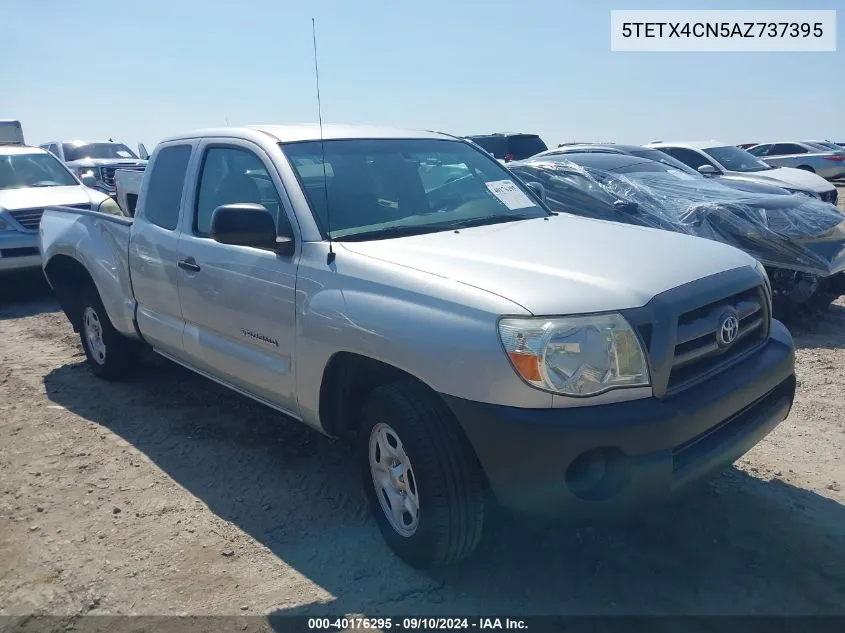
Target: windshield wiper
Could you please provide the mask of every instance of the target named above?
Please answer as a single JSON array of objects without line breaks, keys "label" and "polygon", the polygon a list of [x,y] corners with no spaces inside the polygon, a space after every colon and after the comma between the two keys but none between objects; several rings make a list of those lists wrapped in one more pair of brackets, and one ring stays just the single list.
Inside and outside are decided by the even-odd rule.
[{"label": "windshield wiper", "polygon": [[466,228],[490,225],[526,220],[535,218],[520,216],[493,216],[489,217],[473,218],[462,220],[457,220],[449,222],[439,223],[435,225],[428,225],[439,227],[443,229],[453,229]]},{"label": "windshield wiper", "polygon": [[399,237],[409,236],[448,230],[449,227],[437,225],[424,225],[420,226],[394,226],[376,230],[352,234],[339,237],[332,239],[335,241],[363,241],[394,238]]}]

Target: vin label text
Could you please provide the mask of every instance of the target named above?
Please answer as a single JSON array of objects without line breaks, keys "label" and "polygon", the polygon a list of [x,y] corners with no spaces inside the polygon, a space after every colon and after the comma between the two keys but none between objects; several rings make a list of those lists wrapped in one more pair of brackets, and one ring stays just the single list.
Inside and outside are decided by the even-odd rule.
[{"label": "vin label text", "polygon": [[611,15],[611,51],[698,52],[836,52],[836,10],[612,10]]}]

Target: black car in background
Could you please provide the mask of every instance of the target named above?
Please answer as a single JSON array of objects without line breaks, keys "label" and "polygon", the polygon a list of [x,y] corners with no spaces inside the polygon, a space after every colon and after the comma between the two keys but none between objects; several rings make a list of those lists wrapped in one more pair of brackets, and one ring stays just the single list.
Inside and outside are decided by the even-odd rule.
[{"label": "black car in background", "polygon": [[469,136],[465,137],[481,147],[496,158],[507,162],[526,159],[548,149],[547,145],[543,141],[538,134],[516,133],[497,133],[493,134]]},{"label": "black car in background", "polygon": [[542,193],[550,210],[684,233],[730,244],[750,254],[763,263],[771,279],[776,315],[787,316],[798,310],[825,309],[831,301],[845,293],[845,216],[833,205],[799,194],[762,194],[735,189],[691,171],[684,171],[662,162],[618,153],[587,152],[540,156],[510,164],[509,169],[518,177]]}]

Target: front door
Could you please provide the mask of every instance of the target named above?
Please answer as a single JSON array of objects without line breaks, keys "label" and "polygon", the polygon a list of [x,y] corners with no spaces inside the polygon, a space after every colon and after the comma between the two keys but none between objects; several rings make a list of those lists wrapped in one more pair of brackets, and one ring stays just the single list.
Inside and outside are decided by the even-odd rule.
[{"label": "front door", "polygon": [[212,214],[218,206],[236,203],[261,203],[278,220],[279,213],[287,213],[281,201],[282,186],[268,156],[258,147],[246,141],[222,139],[204,142],[190,227],[185,224],[179,246],[180,301],[185,325],[183,347],[189,362],[197,368],[289,411],[296,412],[295,382],[293,372],[296,266],[294,257],[284,257],[267,250],[219,243],[210,238]]}]

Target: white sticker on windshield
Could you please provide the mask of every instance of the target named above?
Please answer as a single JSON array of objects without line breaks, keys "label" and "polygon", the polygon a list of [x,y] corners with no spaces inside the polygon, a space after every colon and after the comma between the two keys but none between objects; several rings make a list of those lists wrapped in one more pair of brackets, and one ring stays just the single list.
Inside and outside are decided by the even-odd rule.
[{"label": "white sticker on windshield", "polygon": [[125,158],[131,158],[132,156],[130,152],[123,150],[117,150],[116,152],[118,156]]},{"label": "white sticker on windshield", "polygon": [[679,179],[686,180],[695,180],[695,177],[680,170],[676,169],[668,169],[667,172],[668,173]]},{"label": "white sticker on windshield", "polygon": [[507,206],[509,210],[513,210],[536,206],[536,204],[510,180],[498,180],[484,183],[492,194],[496,196],[501,202]]}]

